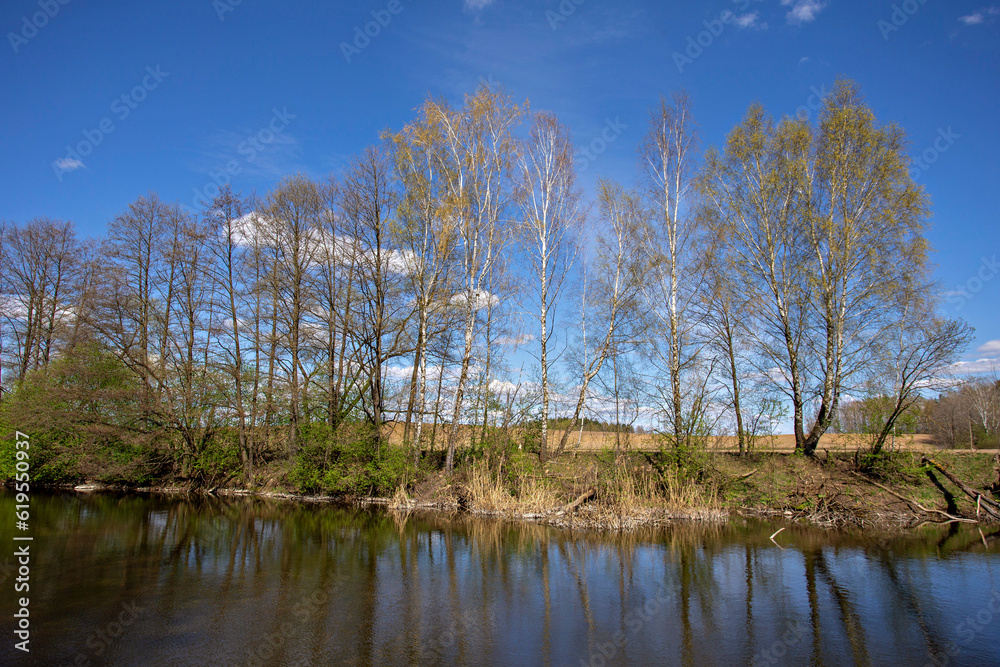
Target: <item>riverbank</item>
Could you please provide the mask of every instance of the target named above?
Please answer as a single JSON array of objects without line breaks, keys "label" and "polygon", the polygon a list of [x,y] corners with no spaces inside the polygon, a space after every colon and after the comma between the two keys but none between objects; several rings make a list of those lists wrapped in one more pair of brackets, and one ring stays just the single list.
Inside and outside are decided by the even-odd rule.
[{"label": "riverbank", "polygon": [[[567,528],[581,528],[622,531],[683,521],[722,522],[733,516],[780,518],[825,527],[848,527],[903,530],[933,523],[992,521],[992,517],[932,466],[924,464],[925,451],[900,451],[869,461],[856,454],[829,454],[812,459],[793,454],[765,453],[742,457],[734,454],[701,452],[689,459],[672,460],[640,452],[617,457],[608,451],[565,456],[543,464],[527,453],[502,461],[472,460],[449,474],[431,469],[404,482],[392,497],[340,496],[303,493],[283,485],[278,471],[271,471],[260,488],[195,489],[184,484],[168,484],[131,489],[141,491],[245,495],[310,502],[340,502],[384,506],[396,512],[437,511],[533,522]],[[994,452],[944,451],[931,453],[935,462],[988,499],[996,499],[1000,484],[1000,472]],[[115,487],[90,485],[74,487],[81,491]]]}]

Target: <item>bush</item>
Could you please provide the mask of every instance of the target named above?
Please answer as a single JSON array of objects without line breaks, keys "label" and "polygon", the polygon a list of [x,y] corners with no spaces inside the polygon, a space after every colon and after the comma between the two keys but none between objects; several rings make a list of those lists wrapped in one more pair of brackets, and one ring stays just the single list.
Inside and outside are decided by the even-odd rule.
[{"label": "bush", "polygon": [[295,457],[289,477],[291,484],[299,491],[305,493],[324,493],[336,496],[390,495],[406,482],[412,470],[408,449],[383,443],[379,446],[370,427],[359,424],[343,424],[334,432],[326,424],[314,424],[303,429],[298,453]]}]

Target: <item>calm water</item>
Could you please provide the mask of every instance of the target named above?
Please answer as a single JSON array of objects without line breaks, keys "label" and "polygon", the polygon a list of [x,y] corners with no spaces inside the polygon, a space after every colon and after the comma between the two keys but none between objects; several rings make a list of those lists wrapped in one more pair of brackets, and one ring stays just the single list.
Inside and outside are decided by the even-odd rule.
[{"label": "calm water", "polygon": [[[625,536],[563,531],[537,526],[437,516],[396,517],[385,512],[247,499],[218,500],[169,497],[35,493],[32,499],[31,656],[13,649],[14,582],[12,521],[0,521],[0,609],[4,631],[0,664],[230,665],[401,665],[414,664],[523,665],[746,665],[925,665],[936,655],[949,665],[1000,665],[1000,533],[965,527],[885,537],[813,530],[791,525],[770,543],[773,524],[736,520],[725,526],[681,526]],[[13,516],[13,496],[0,491],[0,516]]]}]

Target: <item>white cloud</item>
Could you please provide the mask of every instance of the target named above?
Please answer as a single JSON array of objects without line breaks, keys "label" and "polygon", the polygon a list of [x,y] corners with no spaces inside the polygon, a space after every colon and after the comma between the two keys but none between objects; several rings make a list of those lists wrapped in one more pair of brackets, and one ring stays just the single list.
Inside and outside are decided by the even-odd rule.
[{"label": "white cloud", "polygon": [[60,158],[54,161],[54,165],[62,171],[73,171],[80,168],[84,168],[85,166],[83,162],[77,159],[69,157],[63,157],[65,158]]},{"label": "white cloud", "polygon": [[966,25],[978,25],[984,23],[988,17],[1000,15],[1000,9],[994,6],[990,6],[968,15],[962,16],[958,20]]},{"label": "white cloud", "polygon": [[520,346],[532,341],[536,340],[536,336],[532,334],[524,333],[516,335],[500,337],[497,341],[498,344],[506,346]]},{"label": "white cloud", "polygon": [[496,296],[485,290],[474,290],[470,292],[463,291],[455,294],[448,300],[451,306],[463,306],[471,300],[473,309],[477,311],[490,305],[495,305],[499,303],[499,299]]},{"label": "white cloud", "polygon": [[792,24],[797,24],[808,23],[814,21],[819,13],[827,4],[819,0],[781,0],[782,6],[787,6],[791,7],[790,11],[786,14],[787,21]]},{"label": "white cloud", "polygon": [[949,367],[950,373],[960,375],[979,374],[994,373],[1000,370],[1000,360],[996,359],[980,359],[975,361],[959,362]]},{"label": "white cloud", "polygon": [[977,348],[977,352],[983,354],[1000,353],[1000,340],[992,340],[985,343]]},{"label": "white cloud", "polygon": [[466,10],[477,11],[481,10],[493,3],[493,0],[464,0],[464,6]]},{"label": "white cloud", "polygon": [[738,27],[742,29],[747,29],[751,28],[758,29],[767,29],[767,22],[759,22],[759,12],[754,12],[736,16],[735,22]]}]

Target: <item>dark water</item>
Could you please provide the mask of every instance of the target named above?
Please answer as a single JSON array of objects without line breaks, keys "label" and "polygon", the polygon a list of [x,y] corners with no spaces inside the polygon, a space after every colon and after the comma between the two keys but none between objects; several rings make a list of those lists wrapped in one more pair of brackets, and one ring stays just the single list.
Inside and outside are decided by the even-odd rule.
[{"label": "dark water", "polygon": [[[791,525],[771,543],[772,524],[737,520],[723,526],[686,525],[625,536],[576,532],[439,515],[399,517],[383,512],[259,500],[35,493],[31,499],[30,655],[13,649],[16,573],[13,518],[0,521],[1,664],[55,665],[387,665],[428,664],[509,665],[786,665],[1000,665],[1000,533],[966,526],[887,536],[824,532]],[[0,517],[14,517],[14,496],[0,491]]]}]

